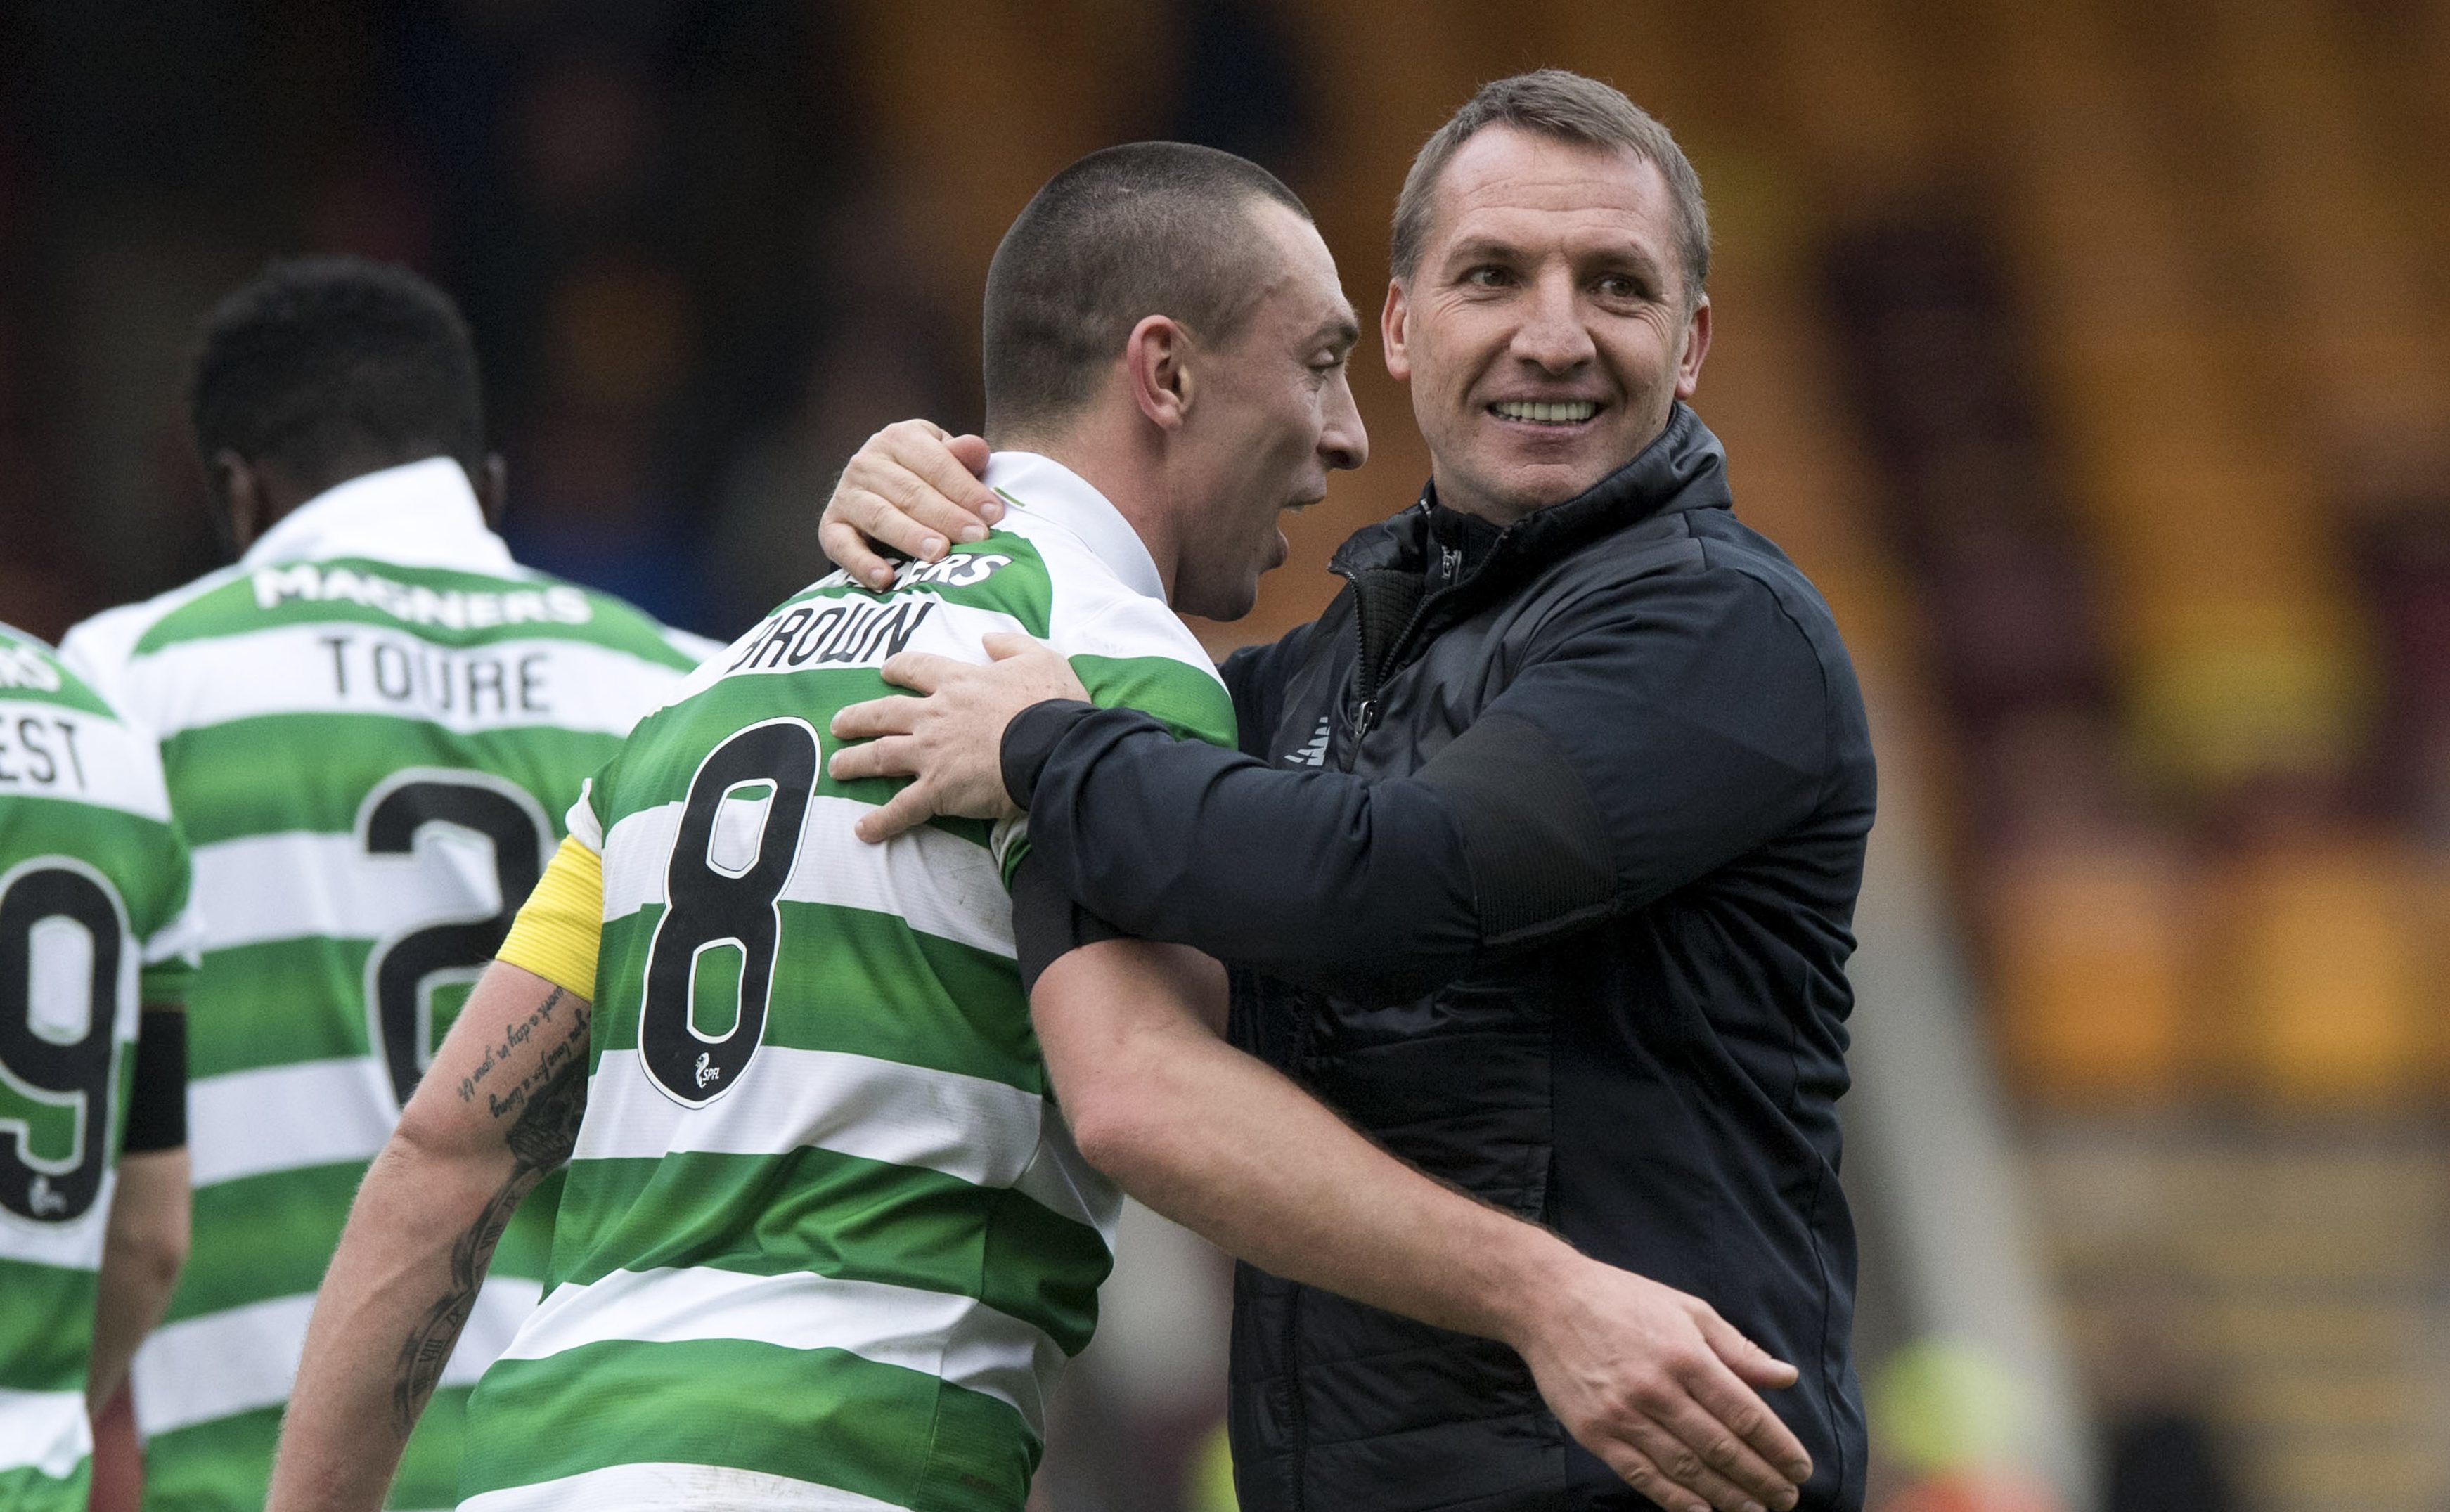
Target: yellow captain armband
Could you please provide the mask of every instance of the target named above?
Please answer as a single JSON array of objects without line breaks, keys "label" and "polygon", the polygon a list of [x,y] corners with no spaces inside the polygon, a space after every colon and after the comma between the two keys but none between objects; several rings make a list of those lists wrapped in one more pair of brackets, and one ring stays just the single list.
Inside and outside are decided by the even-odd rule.
[{"label": "yellow captain armband", "polygon": [[576,840],[566,837],[517,916],[498,954],[498,959],[528,971],[581,998],[593,999],[602,919],[602,857]]}]

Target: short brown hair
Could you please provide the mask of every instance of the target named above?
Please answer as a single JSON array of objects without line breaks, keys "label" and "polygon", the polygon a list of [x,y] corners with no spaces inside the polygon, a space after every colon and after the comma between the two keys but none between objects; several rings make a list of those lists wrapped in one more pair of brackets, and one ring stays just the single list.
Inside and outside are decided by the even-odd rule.
[{"label": "short brown hair", "polygon": [[1064,418],[1088,400],[1137,323],[1150,315],[1171,315],[1210,343],[1230,341],[1253,312],[1273,268],[1271,244],[1248,221],[1254,204],[1272,201],[1312,220],[1300,199],[1266,169],[1236,155],[1186,143],[1142,142],[1102,149],[1075,162],[1042,186],[1007,231],[991,262],[985,288],[982,340],[987,427],[994,436]]},{"label": "short brown hair", "polygon": [[1434,189],[1448,164],[1468,139],[1487,126],[1500,126],[1604,149],[1624,149],[1662,171],[1677,214],[1687,308],[1699,301],[1706,282],[1710,254],[1707,214],[1698,176],[1665,126],[1611,86],[1565,69],[1545,68],[1488,83],[1429,138],[1413,160],[1398,199],[1392,226],[1390,265],[1397,281],[1409,281],[1415,272],[1428,239]]}]

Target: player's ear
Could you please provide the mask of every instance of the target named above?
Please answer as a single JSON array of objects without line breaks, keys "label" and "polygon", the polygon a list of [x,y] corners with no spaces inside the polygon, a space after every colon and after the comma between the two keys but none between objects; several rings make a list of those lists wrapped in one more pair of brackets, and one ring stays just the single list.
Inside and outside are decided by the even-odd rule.
[{"label": "player's ear", "polygon": [[500,454],[487,453],[476,476],[471,479],[484,520],[489,527],[498,530],[508,499],[506,464]]},{"label": "player's ear", "polygon": [[1192,398],[1192,382],[1186,360],[1190,339],[1188,331],[1167,316],[1143,317],[1128,337],[1125,357],[1126,376],[1138,409],[1151,422],[1167,431],[1180,428]]},{"label": "player's ear", "polygon": [[1408,342],[1409,318],[1409,296],[1401,281],[1390,281],[1381,319],[1383,356],[1390,375],[1399,382],[1410,380],[1410,368]]}]

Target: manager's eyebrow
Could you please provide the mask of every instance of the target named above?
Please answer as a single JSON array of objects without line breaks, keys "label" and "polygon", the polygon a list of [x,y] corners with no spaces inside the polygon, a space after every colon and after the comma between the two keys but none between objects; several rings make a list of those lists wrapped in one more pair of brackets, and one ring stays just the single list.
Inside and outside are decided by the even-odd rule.
[{"label": "manager's eyebrow", "polygon": [[1459,241],[1448,249],[1442,262],[1448,265],[1483,260],[1510,261],[1524,256],[1523,248],[1514,242],[1486,234],[1477,234]]},{"label": "manager's eyebrow", "polygon": [[[1657,276],[1663,266],[1654,250],[1637,242],[1612,238],[1595,249],[1587,244],[1567,248],[1577,262],[1597,261],[1612,262]],[[1482,233],[1460,241],[1449,249],[1443,262],[1446,266],[1478,262],[1484,260],[1499,262],[1517,261],[1528,255],[1518,242]]]},{"label": "manager's eyebrow", "polygon": [[1348,348],[1357,343],[1361,331],[1356,316],[1348,302],[1338,311],[1322,321],[1314,337],[1314,340],[1327,342],[1340,348]]}]

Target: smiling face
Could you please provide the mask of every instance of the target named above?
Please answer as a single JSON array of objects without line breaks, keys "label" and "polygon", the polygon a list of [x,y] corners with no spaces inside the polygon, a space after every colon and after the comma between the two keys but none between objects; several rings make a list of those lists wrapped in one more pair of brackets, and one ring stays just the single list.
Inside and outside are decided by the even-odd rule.
[{"label": "smiling face", "polygon": [[1573,498],[1626,463],[1663,430],[1675,399],[1691,397],[1709,339],[1707,299],[1687,303],[1674,204],[1662,172],[1627,149],[1601,148],[1495,125],[1475,134],[1458,149],[1436,184],[1429,230],[1412,278],[1391,284],[1382,321],[1389,371],[1410,387],[1416,418],[1432,453],[1433,476],[1442,503],[1507,526],[1529,511]]},{"label": "smiling face", "polygon": [[1332,258],[1311,223],[1280,204],[1254,202],[1253,231],[1276,248],[1275,273],[1238,331],[1220,346],[1196,348],[1187,365],[1194,397],[1168,462],[1168,492],[1178,507],[1180,551],[1172,601],[1179,611],[1219,619],[1236,619],[1252,609],[1259,576],[1284,561],[1289,547],[1276,520],[1282,511],[1306,507],[1323,497],[1329,470],[1358,467],[1367,457],[1367,437],[1350,389],[1347,359],[1359,333],[1354,315],[1341,290]]}]

